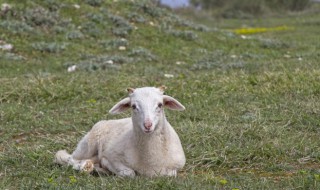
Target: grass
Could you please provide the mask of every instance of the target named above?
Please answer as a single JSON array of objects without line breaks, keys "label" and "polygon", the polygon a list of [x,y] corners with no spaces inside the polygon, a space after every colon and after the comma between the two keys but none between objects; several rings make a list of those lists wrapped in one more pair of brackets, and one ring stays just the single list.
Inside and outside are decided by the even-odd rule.
[{"label": "grass", "polygon": [[[25,1],[12,0],[10,11],[0,13],[0,44],[13,44],[13,50],[0,50],[0,189],[192,189],[316,189],[320,187],[319,121],[320,105],[319,22],[319,14],[314,13],[253,20],[227,20],[212,23],[206,27],[177,16],[167,10],[157,8],[146,2],[106,1]],[[185,105],[187,109],[183,112],[166,111],[167,117],[180,136],[187,158],[187,164],[176,178],[144,178],[126,179],[110,176],[85,175],[69,168],[53,164],[53,156],[58,149],[66,149],[71,152],[84,134],[99,120],[129,116],[129,112],[118,116],[108,116],[108,111],[117,101],[126,96],[126,87],[155,86],[163,84],[169,86],[167,92]],[[256,28],[271,28],[285,25],[294,29],[281,31],[270,31],[249,35],[238,35],[231,32],[244,25]],[[66,72],[70,65],[77,65],[75,72]],[[123,45],[126,50],[118,50]]]}]

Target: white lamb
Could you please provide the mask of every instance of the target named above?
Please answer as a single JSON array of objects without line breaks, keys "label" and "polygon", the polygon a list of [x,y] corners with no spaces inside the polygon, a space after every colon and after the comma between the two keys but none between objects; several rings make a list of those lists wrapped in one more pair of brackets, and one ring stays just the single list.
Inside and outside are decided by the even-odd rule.
[{"label": "white lamb", "polygon": [[129,96],[118,103],[108,112],[114,114],[120,113],[132,107],[132,117],[116,120],[101,121],[95,124],[91,130],[87,133],[79,143],[75,151],[70,155],[64,150],[58,151],[55,156],[55,162],[62,165],[71,165],[74,169],[87,172],[91,172],[95,169],[99,172],[105,172],[110,171],[116,175],[133,177],[137,174],[148,176],[176,176],[178,171],[185,165],[185,155],[179,137],[167,120],[164,113],[164,107],[174,110],[185,110],[184,106],[172,97],[163,94],[165,87],[162,86],[158,88],[152,87],[136,88],[138,89],[128,88]]}]

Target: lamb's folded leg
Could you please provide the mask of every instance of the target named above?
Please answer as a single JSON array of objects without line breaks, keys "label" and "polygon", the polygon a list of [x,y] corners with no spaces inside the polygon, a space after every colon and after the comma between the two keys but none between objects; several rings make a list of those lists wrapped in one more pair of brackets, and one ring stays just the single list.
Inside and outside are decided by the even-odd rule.
[{"label": "lamb's folded leg", "polygon": [[68,152],[64,150],[61,150],[57,152],[55,156],[55,162],[62,165],[68,165],[72,166],[75,170],[83,171],[89,173],[90,173],[93,171],[94,167],[94,161],[90,159],[81,160],[77,160],[73,158],[73,156],[68,153]]}]

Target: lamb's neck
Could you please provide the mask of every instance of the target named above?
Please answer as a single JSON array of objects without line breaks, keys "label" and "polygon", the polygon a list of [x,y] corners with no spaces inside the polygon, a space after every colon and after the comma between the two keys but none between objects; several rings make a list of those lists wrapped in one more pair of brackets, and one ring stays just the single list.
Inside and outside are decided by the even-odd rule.
[{"label": "lamb's neck", "polygon": [[158,125],[153,133],[149,134],[146,134],[142,131],[135,131],[135,143],[137,150],[141,156],[147,156],[149,157],[154,155],[154,156],[163,154],[167,151],[169,130],[167,126],[167,122],[165,118],[158,124]]}]

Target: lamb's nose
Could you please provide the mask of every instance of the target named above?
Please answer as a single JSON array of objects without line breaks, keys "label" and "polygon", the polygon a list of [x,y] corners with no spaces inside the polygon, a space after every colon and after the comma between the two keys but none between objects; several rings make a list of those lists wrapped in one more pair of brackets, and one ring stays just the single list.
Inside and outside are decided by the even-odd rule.
[{"label": "lamb's nose", "polygon": [[152,122],[150,121],[145,121],[144,124],[144,128],[148,130],[150,130],[152,126]]}]

